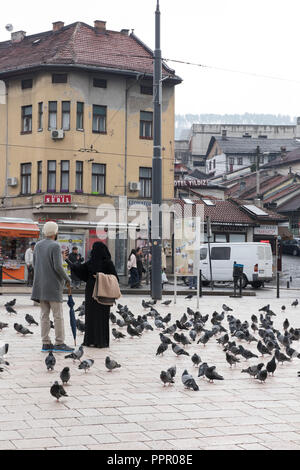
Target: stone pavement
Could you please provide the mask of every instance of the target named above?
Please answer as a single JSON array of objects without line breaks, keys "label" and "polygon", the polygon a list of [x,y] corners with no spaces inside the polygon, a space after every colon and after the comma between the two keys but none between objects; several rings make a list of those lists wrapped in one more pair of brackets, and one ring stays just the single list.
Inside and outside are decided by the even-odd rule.
[{"label": "stone pavement", "polygon": [[[2,305],[12,297],[2,296],[0,300],[0,321],[9,322],[9,328],[0,332],[0,345],[6,342],[10,345],[7,359],[10,363],[8,370],[0,374],[0,449],[75,449],[138,450],[165,449],[169,450],[194,449],[300,449],[300,391],[297,373],[300,368],[300,361],[295,359],[289,364],[278,366],[276,373],[263,384],[241,373],[241,369],[260,362],[261,358],[239,364],[231,370],[226,362],[222,349],[213,338],[206,346],[194,344],[186,348],[189,353],[199,352],[203,361],[217,366],[217,370],[226,380],[210,384],[207,380],[197,379],[197,369],[193,367],[190,357],[182,356],[177,358],[171,349],[158,358],[155,354],[159,343],[158,331],[144,333],[141,339],[128,337],[119,342],[112,340],[110,350],[97,350],[85,347],[85,358],[94,358],[95,366],[85,374],[70,360],[64,359],[64,354],[55,354],[57,362],[54,372],[48,374],[44,362],[46,355],[40,352],[40,328],[35,326],[30,328],[34,335],[27,337],[18,336],[13,327],[14,322],[25,324],[24,315],[30,312],[39,322],[39,307],[33,307],[28,295],[17,297],[17,317],[9,316]],[[273,310],[278,314],[274,323],[280,329],[286,316],[294,327],[300,327],[300,306],[295,309],[290,306],[291,300],[295,298],[295,292],[286,292],[285,298],[275,299],[274,291],[260,292],[259,297],[238,299],[203,297],[200,308],[201,314],[212,313],[215,309],[220,312],[223,301],[233,307],[235,316],[249,320],[252,313],[258,314],[258,308],[270,302]],[[65,365],[71,367],[71,380],[66,389],[69,396],[57,403],[48,391]],[[181,317],[187,306],[195,308],[196,302],[178,298],[177,306],[166,307],[158,305],[156,309],[165,314],[171,312],[174,320]],[[178,366],[175,386],[164,387],[159,379],[160,371],[174,365]],[[195,376],[200,392],[185,390],[181,382],[181,374],[185,368]],[[121,302],[129,305],[135,315],[144,313],[141,304],[141,297],[123,297]],[[122,369],[107,373],[104,363],[107,354],[122,364]],[[68,306],[64,304],[68,344],[73,344],[68,319]],[[285,314],[280,314],[280,308],[283,303],[288,306]],[[76,305],[80,304],[83,297],[75,297]],[[253,343],[246,348],[257,352]],[[300,350],[300,344],[294,343],[293,347]],[[83,339],[79,333],[78,344]]]}]

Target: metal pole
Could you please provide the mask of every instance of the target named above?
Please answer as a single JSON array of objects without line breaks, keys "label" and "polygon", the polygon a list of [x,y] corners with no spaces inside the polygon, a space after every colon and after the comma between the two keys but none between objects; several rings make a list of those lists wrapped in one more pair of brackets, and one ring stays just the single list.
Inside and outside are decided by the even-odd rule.
[{"label": "metal pole", "polygon": [[152,229],[151,233],[152,245],[152,288],[151,293],[154,300],[162,300],[162,216],[161,212],[162,194],[162,155],[161,134],[162,112],[162,58],[160,46],[160,17],[159,0],[157,0],[157,4],[155,16],[155,42],[154,65],[154,112],[153,141],[154,145],[153,152],[152,190]]},{"label": "metal pole", "polygon": [[257,152],[256,159],[256,190],[257,196],[259,199],[260,189],[260,168],[259,170],[260,164],[260,160],[259,162],[260,156],[260,148],[261,147],[257,146],[257,149],[256,154]]}]

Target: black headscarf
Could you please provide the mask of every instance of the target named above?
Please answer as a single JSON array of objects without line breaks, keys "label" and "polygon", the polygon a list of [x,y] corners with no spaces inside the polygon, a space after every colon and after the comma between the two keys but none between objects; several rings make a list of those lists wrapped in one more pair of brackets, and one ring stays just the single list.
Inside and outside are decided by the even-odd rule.
[{"label": "black headscarf", "polygon": [[89,270],[94,273],[101,272],[105,267],[110,260],[111,262],[111,255],[107,247],[104,243],[100,242],[95,242],[92,249],[90,258],[87,264]]}]

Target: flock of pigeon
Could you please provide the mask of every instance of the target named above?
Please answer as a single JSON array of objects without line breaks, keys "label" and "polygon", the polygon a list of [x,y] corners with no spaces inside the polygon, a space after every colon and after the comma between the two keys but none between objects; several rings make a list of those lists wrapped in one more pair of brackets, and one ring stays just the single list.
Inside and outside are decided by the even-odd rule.
[{"label": "flock of pigeon", "polygon": [[[256,359],[266,356],[272,356],[266,365],[262,362],[242,369],[240,373],[245,373],[264,384],[269,374],[274,375],[278,363],[290,362],[294,358],[300,359],[300,354],[292,347],[293,343],[300,340],[300,328],[295,328],[291,326],[287,317],[283,322],[281,331],[274,327],[272,317],[276,316],[268,304],[257,311],[259,316],[252,314],[251,321],[242,321],[233,315],[233,310],[223,303],[221,313],[213,312],[210,319],[209,314],[204,315],[187,307],[186,311],[179,320],[172,322],[172,314],[161,315],[156,308],[156,301],[149,301],[141,300],[144,313],[135,317],[127,305],[117,304],[116,313],[110,312],[110,320],[113,325],[112,334],[115,340],[122,340],[128,336],[132,338],[136,337],[140,338],[147,331],[159,330],[160,343],[156,352],[156,356],[161,356],[170,348],[176,356],[189,356],[188,347],[193,344],[199,344],[203,346],[201,355],[209,341],[216,341],[224,353],[224,358],[230,367],[235,366],[243,360]],[[199,353],[195,352],[191,357],[191,362],[193,366],[198,368],[198,378],[205,378],[211,383],[225,378],[216,371],[216,366],[208,364],[202,361]],[[68,396],[64,388],[69,382],[71,377],[70,367],[64,367],[60,374],[61,384],[56,380],[50,388],[50,394],[58,400]],[[82,360],[84,349],[82,344],[70,354],[66,355],[64,359],[72,359],[74,363],[79,362],[78,369],[88,371],[95,364],[93,359]],[[165,370],[161,370],[160,379],[164,386],[174,384],[177,370],[176,365]],[[185,388],[198,391],[199,387],[194,377],[185,369],[182,373],[181,380]],[[4,358],[8,351],[10,345],[6,344],[0,348],[0,372],[4,371],[9,364]],[[49,372],[53,372],[56,364],[56,359],[53,352],[49,352],[45,360],[46,367]],[[110,372],[122,366],[108,356],[105,360],[105,367]],[[15,323],[14,328],[18,334],[24,336],[34,333],[21,324]],[[6,311],[10,314],[17,314],[15,308],[16,298],[5,304]],[[31,315],[26,314],[25,320],[29,326],[39,325]],[[76,322],[78,331],[84,334],[85,324],[78,318]],[[79,317],[85,316],[85,306],[84,301],[76,311]],[[168,299],[160,305],[167,307],[173,302]],[[0,331],[8,327],[8,324],[0,322]],[[250,343],[255,343],[255,351],[248,350]],[[298,304],[297,300],[290,305],[296,308]],[[127,335],[120,331],[126,327]],[[286,307],[282,305],[281,312],[285,312]],[[192,299],[191,294],[186,300]],[[55,327],[51,321],[51,328]]]}]

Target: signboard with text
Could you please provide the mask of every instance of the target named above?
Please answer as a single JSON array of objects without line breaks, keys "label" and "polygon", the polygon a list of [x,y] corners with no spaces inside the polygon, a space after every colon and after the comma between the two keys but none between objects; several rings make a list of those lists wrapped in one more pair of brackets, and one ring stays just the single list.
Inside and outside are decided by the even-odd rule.
[{"label": "signboard with text", "polygon": [[54,194],[48,194],[44,196],[44,203],[47,204],[71,204],[72,200],[72,196],[69,194],[60,195]]}]

